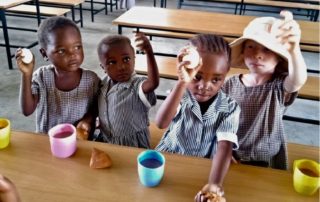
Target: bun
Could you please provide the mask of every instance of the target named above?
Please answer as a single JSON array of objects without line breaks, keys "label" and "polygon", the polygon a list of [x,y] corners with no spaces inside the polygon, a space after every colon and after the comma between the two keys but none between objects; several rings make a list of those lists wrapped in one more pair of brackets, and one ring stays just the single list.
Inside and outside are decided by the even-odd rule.
[{"label": "bun", "polygon": [[21,53],[22,58],[22,62],[26,64],[27,64],[31,63],[33,59],[33,55],[29,49],[23,48],[22,51],[22,55]]},{"label": "bun", "polygon": [[104,168],[108,168],[112,166],[112,161],[108,154],[107,154],[103,151],[96,148],[93,148],[90,161],[90,168],[96,168],[94,169]]},{"label": "bun", "polygon": [[200,56],[197,50],[193,47],[189,47],[187,50],[188,54],[183,57],[182,61],[188,61],[191,63],[185,66],[188,67],[186,68],[193,69],[195,68],[199,65],[200,61]]},{"label": "bun", "polygon": [[206,201],[211,202],[226,202],[226,199],[222,196],[220,196],[213,192],[205,192],[202,194],[206,197],[205,198],[209,199]]},{"label": "bun", "polygon": [[76,133],[78,141],[79,140],[88,140],[89,134],[87,131],[81,128],[76,128]]}]

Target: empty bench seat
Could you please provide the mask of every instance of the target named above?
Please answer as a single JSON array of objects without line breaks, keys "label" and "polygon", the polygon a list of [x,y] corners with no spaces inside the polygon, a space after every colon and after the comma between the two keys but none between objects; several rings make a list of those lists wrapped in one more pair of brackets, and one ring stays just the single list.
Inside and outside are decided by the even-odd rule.
[{"label": "empty bench seat", "polygon": [[[40,15],[47,16],[61,16],[66,14],[66,13],[70,11],[70,9],[60,8],[50,7],[44,6],[40,6]],[[6,11],[10,12],[28,14],[32,14],[36,15],[37,14],[37,10],[35,5],[17,5],[19,6],[12,7],[6,10]]]}]

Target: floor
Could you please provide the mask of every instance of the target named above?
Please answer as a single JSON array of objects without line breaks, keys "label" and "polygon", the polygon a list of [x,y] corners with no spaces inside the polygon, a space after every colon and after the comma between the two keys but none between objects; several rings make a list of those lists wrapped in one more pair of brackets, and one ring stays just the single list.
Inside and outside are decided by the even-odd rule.
[{"label": "floor", "polygon": [[[0,46],[0,67],[1,71],[0,78],[0,117],[6,117],[10,119],[12,124],[12,128],[16,130],[24,130],[35,131],[35,118],[34,114],[28,117],[23,116],[19,107],[19,98],[20,72],[15,66],[13,70],[8,70],[7,61],[4,48]],[[82,66],[96,72],[99,76],[103,77],[104,73],[100,69],[96,52],[96,47],[101,38],[110,34],[117,34],[117,27],[112,24],[112,20],[124,13],[124,8],[110,12],[107,16],[102,12],[95,16],[95,22],[91,22],[90,11],[84,11],[84,26],[81,30],[85,53],[85,59]],[[289,121],[285,121],[285,130],[288,137],[288,141],[301,144],[319,146],[319,125],[306,124]],[[319,120],[320,110],[319,102],[299,99],[296,99],[293,105],[287,109],[286,114],[293,116]],[[175,53],[187,42],[183,40],[174,40],[155,38],[152,42],[155,51],[165,51],[169,53]],[[14,44],[27,45],[36,40],[36,33],[25,33],[17,31],[10,31],[10,39]],[[21,18],[13,17],[8,17],[8,24],[11,26],[19,26],[36,27],[36,19]],[[304,52],[303,54],[306,62],[309,69],[315,69],[319,70],[319,53]],[[233,13],[233,6],[229,5],[216,4],[214,5],[230,7],[230,9],[211,7],[182,7],[185,9],[204,10],[214,12],[220,12]],[[175,82],[171,80],[161,79],[159,88],[156,93],[164,95],[171,89]],[[31,49],[35,56],[37,67],[47,63],[39,55],[38,46]],[[136,6],[153,6],[153,1],[147,0],[136,0]],[[155,114],[162,101],[159,99],[157,104],[150,112],[150,119],[153,120]],[[167,3],[167,8],[176,8],[176,0],[169,0]],[[246,15],[278,15],[270,13],[246,12]],[[134,36],[130,30],[125,28],[124,34],[130,37]],[[88,8],[90,4],[86,3],[83,7]],[[0,41],[3,42],[3,36],[0,34]],[[299,16],[298,19],[306,19]],[[12,48],[12,52],[16,51]],[[15,63],[14,59],[11,60]]]}]

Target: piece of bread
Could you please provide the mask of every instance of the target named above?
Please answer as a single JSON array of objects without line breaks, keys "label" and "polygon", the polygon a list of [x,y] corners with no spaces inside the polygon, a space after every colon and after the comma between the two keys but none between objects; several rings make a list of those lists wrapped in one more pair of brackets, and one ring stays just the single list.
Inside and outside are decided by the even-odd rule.
[{"label": "piece of bread", "polygon": [[226,199],[222,196],[220,196],[213,192],[204,192],[203,194],[208,200],[206,201],[211,202],[226,202]]},{"label": "piece of bread", "polygon": [[112,161],[108,154],[107,154],[103,151],[93,147],[90,162],[90,168],[108,168],[112,166]]},{"label": "piece of bread", "polygon": [[81,128],[76,128],[77,139],[80,140],[88,140],[89,134],[87,131]]}]

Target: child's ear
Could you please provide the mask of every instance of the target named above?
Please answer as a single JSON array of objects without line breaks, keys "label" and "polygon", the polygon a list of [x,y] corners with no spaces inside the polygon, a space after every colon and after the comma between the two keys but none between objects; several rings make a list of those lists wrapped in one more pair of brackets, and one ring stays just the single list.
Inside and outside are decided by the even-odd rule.
[{"label": "child's ear", "polygon": [[41,54],[45,61],[46,60],[47,62],[48,58],[48,57],[44,48],[40,48],[39,50]]}]

